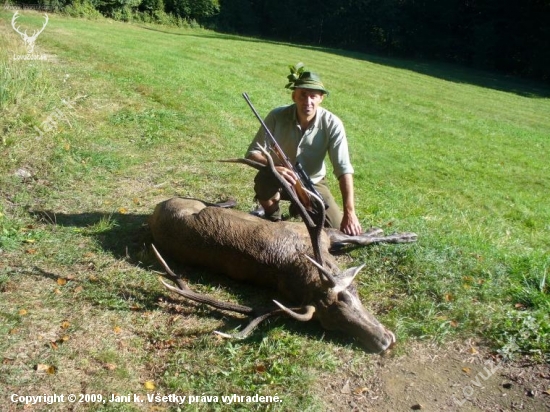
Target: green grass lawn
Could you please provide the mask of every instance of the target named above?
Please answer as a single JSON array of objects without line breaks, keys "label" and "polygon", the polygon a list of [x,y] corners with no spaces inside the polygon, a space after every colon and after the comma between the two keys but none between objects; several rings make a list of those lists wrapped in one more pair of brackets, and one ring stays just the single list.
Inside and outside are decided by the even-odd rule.
[{"label": "green grass lawn", "polygon": [[[364,226],[380,226],[386,231],[415,231],[420,241],[411,245],[378,246],[351,252],[352,261],[368,263],[357,281],[363,302],[398,336],[398,353],[406,353],[409,340],[446,341],[473,337],[506,357],[527,353],[538,361],[549,361],[550,343],[548,268],[550,264],[550,167],[550,89],[541,85],[451,66],[389,59],[225,35],[209,31],[72,19],[53,14],[34,51],[48,56],[44,61],[13,60],[14,55],[26,54],[22,41],[10,26],[11,11],[0,11],[0,297],[0,403],[10,407],[10,393],[149,393],[144,385],[154,383],[157,393],[279,395],[284,403],[269,405],[270,409],[319,410],[321,401],[315,385],[317,376],[345,366],[366,374],[371,359],[345,337],[323,332],[320,326],[277,320],[260,327],[249,340],[234,342],[217,339],[210,333],[217,329],[228,331],[246,322],[170,296],[157,281],[157,267],[148,251],[145,221],[158,201],[177,195],[214,201],[234,197],[245,212],[251,209],[253,169],[214,160],[242,156],[259,125],[240,94],[247,91],[260,114],[291,101],[285,86],[288,66],[301,61],[322,75],[330,94],[323,105],[344,120],[354,162],[358,214]],[[198,291],[246,304],[270,299],[268,294],[193,270],[187,276]],[[28,12],[20,20],[21,25],[40,25],[40,14]],[[112,405],[112,410],[140,410],[140,404]],[[241,404],[242,410],[264,407]]]}]

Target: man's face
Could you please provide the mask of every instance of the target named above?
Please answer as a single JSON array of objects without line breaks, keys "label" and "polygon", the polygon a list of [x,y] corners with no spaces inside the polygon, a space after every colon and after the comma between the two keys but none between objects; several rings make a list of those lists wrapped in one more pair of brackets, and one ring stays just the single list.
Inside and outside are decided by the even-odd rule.
[{"label": "man's face", "polygon": [[295,89],[292,94],[293,101],[296,103],[297,109],[300,116],[309,120],[311,120],[315,116],[317,109],[323,100],[324,99],[324,95],[321,91],[309,89]]}]

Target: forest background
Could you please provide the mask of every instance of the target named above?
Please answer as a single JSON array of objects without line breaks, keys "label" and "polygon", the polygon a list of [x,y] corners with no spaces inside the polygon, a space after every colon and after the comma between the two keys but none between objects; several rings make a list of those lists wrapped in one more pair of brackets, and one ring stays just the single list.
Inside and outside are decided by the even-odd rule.
[{"label": "forest background", "polygon": [[90,17],[101,15],[123,21],[141,21],[182,26],[200,26],[219,31],[303,44],[337,48],[386,56],[434,60],[459,64],[469,67],[546,81],[550,79],[550,0],[326,0],[322,1],[306,0],[295,1],[287,0],[270,1],[266,0],[39,0],[36,4],[46,10],[63,11],[73,16]]}]

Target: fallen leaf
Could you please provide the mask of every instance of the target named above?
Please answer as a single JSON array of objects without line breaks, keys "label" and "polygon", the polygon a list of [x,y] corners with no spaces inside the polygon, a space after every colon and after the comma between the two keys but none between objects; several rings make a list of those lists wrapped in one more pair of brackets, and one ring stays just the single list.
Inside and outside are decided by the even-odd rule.
[{"label": "fallen leaf", "polygon": [[119,213],[124,214],[128,214],[128,210],[126,208],[122,207],[121,206],[118,210]]},{"label": "fallen leaf", "polygon": [[469,352],[472,354],[477,354],[478,352],[476,348],[472,347],[470,347]]},{"label": "fallen leaf", "polygon": [[54,291],[54,293],[59,294],[63,293],[59,290],[61,289],[56,288]]},{"label": "fallen leaf", "polygon": [[22,316],[26,316],[28,313],[26,309],[20,309],[19,311],[19,315]]},{"label": "fallen leaf", "polygon": [[54,341],[50,342],[50,345],[52,349],[57,350],[58,348],[58,343],[56,342],[52,342]]},{"label": "fallen leaf", "polygon": [[63,329],[68,329],[70,327],[70,323],[66,320],[64,320],[61,324],[60,328],[61,327]]},{"label": "fallen leaf", "polygon": [[465,373],[469,375],[470,373],[471,375],[471,369],[468,367],[464,367],[463,366],[462,371]]},{"label": "fallen leaf", "polygon": [[446,302],[449,302],[453,300],[453,298],[452,294],[448,293],[444,295],[444,298]]},{"label": "fallen leaf", "polygon": [[93,275],[90,275],[88,278],[90,282],[97,282],[99,280],[97,276]]},{"label": "fallen leaf", "polygon": [[145,382],[144,383],[144,388],[147,390],[155,390],[156,387],[153,381],[147,381]]},{"label": "fallen leaf", "polygon": [[27,249],[26,252],[28,254],[36,254],[36,249]]},{"label": "fallen leaf", "polygon": [[74,291],[75,293],[79,293],[83,291],[83,287],[81,286],[79,286],[75,288]]},{"label": "fallen leaf", "polygon": [[113,328],[114,333],[118,334],[118,333],[122,332],[122,329],[118,326],[117,326]]},{"label": "fallen leaf", "polygon": [[360,395],[366,392],[368,392],[368,388],[366,387],[358,387],[352,392],[356,395]]},{"label": "fallen leaf", "polygon": [[27,243],[31,244],[36,242],[36,240],[34,239],[25,239],[24,242]]},{"label": "fallen leaf", "polygon": [[63,278],[58,278],[57,280],[57,284],[61,286],[62,286],[66,285],[67,281],[67,279]]},{"label": "fallen leaf", "polygon": [[108,370],[115,370],[117,368],[116,364],[110,363],[106,363],[104,366],[105,369]]},{"label": "fallen leaf", "polygon": [[55,366],[46,364],[37,364],[34,369],[38,373],[44,373],[49,374],[51,375],[56,373],[57,369]]},{"label": "fallen leaf", "polygon": [[548,395],[550,395],[550,389],[548,389],[544,391],[541,393]]},{"label": "fallen leaf", "polygon": [[257,373],[262,373],[266,372],[266,368],[264,364],[258,364],[260,365],[256,365],[255,369]]},{"label": "fallen leaf", "polygon": [[456,327],[454,328],[458,327],[458,322],[454,320],[450,322],[450,326],[452,327]]}]

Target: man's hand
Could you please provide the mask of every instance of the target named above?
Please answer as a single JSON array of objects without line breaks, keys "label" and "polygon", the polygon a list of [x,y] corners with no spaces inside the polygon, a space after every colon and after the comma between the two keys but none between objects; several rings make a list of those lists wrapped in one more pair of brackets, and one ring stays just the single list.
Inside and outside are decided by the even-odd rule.
[{"label": "man's hand", "polygon": [[361,234],[363,231],[360,223],[355,213],[353,212],[347,212],[349,213],[344,212],[343,217],[341,224],[340,231],[348,235],[356,236]]},{"label": "man's hand", "polygon": [[294,172],[294,171],[282,166],[276,166],[276,169],[279,174],[292,186],[293,186],[297,183],[298,179],[298,178]]},{"label": "man's hand", "polygon": [[[290,185],[294,186],[298,180],[298,178],[292,170],[287,168],[283,166],[277,166],[275,167],[278,172]],[[247,157],[252,160],[262,164],[267,165],[267,159],[263,154],[259,153],[254,153]]]}]

